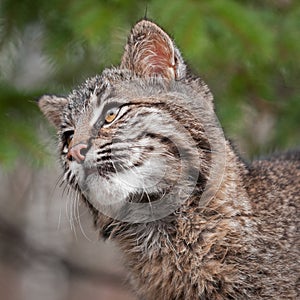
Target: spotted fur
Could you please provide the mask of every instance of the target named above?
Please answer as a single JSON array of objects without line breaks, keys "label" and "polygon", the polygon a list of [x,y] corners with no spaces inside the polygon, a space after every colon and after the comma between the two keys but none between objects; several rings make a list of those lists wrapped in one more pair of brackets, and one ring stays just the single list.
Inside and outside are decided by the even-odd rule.
[{"label": "spotted fur", "polygon": [[[44,96],[39,100],[39,106],[51,123],[57,127],[61,160],[65,175],[64,180],[80,193],[94,215],[95,225],[103,237],[115,240],[123,251],[127,267],[130,271],[132,284],[138,296],[142,299],[300,299],[299,264],[299,223],[300,153],[296,152],[254,162],[248,165],[243,162],[223,135],[214,113],[213,98],[208,88],[202,80],[189,74],[179,51],[165,32],[155,24],[144,19],[134,26],[128,40],[120,67],[107,69],[101,74],[89,79],[66,97]],[[106,123],[107,113],[112,113],[112,122]],[[151,212],[146,214],[145,207]]]}]

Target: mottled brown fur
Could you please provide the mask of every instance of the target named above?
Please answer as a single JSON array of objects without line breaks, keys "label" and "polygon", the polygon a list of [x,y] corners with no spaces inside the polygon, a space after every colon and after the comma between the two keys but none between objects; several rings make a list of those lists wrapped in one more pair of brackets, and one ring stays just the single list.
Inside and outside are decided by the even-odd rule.
[{"label": "mottled brown fur", "polygon": [[[299,299],[299,276],[300,272],[299,259],[300,246],[299,241],[299,211],[300,161],[283,159],[272,161],[264,160],[256,161],[246,167],[228,145],[229,159],[225,176],[218,193],[210,203],[204,208],[193,205],[197,199],[191,198],[175,215],[165,222],[138,226],[128,229],[114,237],[124,251],[127,264],[132,273],[133,281],[139,294],[145,299]],[[287,176],[282,176],[283,171]]]},{"label": "mottled brown fur", "polygon": [[[107,69],[101,75],[88,80],[66,98],[43,96],[38,105],[59,132],[62,163],[65,171],[65,180],[78,191],[93,213],[96,227],[104,238],[113,239],[123,251],[125,263],[130,271],[130,280],[138,296],[142,299],[199,299],[204,300],[239,299],[300,299],[299,277],[300,271],[299,216],[300,190],[300,152],[276,155],[268,159],[254,161],[247,166],[226,139],[223,145],[217,122],[214,117],[212,96],[208,88],[201,80],[190,75],[178,50],[166,33],[153,23],[143,20],[135,25],[128,40],[120,68]],[[168,117],[178,123],[189,132],[195,144],[194,151],[200,160],[199,173],[195,187],[188,199],[167,216],[150,222],[128,222],[114,219],[102,213],[88,195],[81,190],[79,176],[81,166],[70,159],[70,147],[81,142],[92,152],[107,147],[113,137],[125,126],[124,134],[139,132],[140,125],[143,130],[141,135],[148,144],[142,157],[133,158],[128,154],[126,161],[132,161],[138,169],[149,157],[156,155],[153,149],[159,149],[162,156],[168,163],[162,189],[164,193],[176,188],[179,173],[183,172],[178,160],[186,160],[188,173],[198,166],[190,148],[185,148],[181,132],[172,132],[167,136],[173,139],[164,138],[163,130],[174,123],[167,123]],[[101,104],[111,100],[130,105],[125,117],[117,124],[105,127],[97,127],[96,135],[91,137],[91,117]],[[159,191],[142,197],[139,193],[126,198],[126,202],[153,202],[164,197]],[[152,112],[150,108],[155,108],[159,132],[147,132],[144,122]],[[106,166],[99,171],[98,179],[107,178],[118,170]],[[215,162],[225,163],[218,173],[209,173]],[[70,131],[74,134],[72,143],[66,146],[66,136]],[[212,192],[205,202],[202,197],[207,189]],[[88,168],[88,154],[81,165]],[[128,205],[122,214],[133,213]],[[187,157],[180,157],[178,150],[184,150]],[[199,108],[201,119],[193,113]],[[128,150],[136,145],[127,143]]]}]

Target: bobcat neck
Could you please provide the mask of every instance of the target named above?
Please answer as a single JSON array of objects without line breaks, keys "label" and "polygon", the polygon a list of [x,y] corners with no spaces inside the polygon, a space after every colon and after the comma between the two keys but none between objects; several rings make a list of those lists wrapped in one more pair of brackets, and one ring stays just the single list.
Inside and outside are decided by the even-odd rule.
[{"label": "bobcat neck", "polygon": [[[39,106],[46,117],[57,129],[61,162],[64,170],[64,181],[80,193],[94,214],[96,225],[104,237],[115,240],[123,250],[133,283],[138,295],[144,300],[159,299],[199,299],[203,300],[240,299],[299,299],[299,222],[300,152],[255,162],[246,166],[225,139],[215,115],[213,97],[205,83],[191,74],[174,42],[159,26],[147,20],[142,20],[133,27],[119,67],[104,70],[101,75],[90,78],[66,97],[44,95],[39,101]],[[106,212],[102,207],[115,209],[113,215]],[[132,209],[144,204],[148,205],[146,210]],[[155,204],[156,215],[148,208]],[[169,213],[159,215],[164,209]]]},{"label": "bobcat neck", "polygon": [[[249,246],[254,242],[255,226],[251,219],[251,211],[245,191],[240,183],[241,179],[239,175],[243,169],[243,165],[238,160],[228,144],[226,149],[227,165],[224,177],[219,189],[209,203],[204,207],[198,206],[200,195],[194,195],[177,211],[172,215],[162,220],[145,224],[134,224],[114,223],[110,236],[119,244],[124,253],[126,263],[131,272],[133,281],[140,296],[144,299],[199,299],[200,295],[206,299],[220,299],[226,295],[239,295],[241,300],[248,293],[241,286],[245,265],[240,264],[240,260],[252,254]],[[111,223],[103,223],[103,216],[98,221],[98,227],[107,228]]]}]

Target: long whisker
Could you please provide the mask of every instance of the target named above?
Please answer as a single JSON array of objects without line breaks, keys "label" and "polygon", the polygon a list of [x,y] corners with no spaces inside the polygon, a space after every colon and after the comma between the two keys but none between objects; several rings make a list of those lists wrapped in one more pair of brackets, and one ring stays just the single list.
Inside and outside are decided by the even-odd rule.
[{"label": "long whisker", "polygon": [[92,242],[92,241],[87,235],[85,232],[83,227],[81,223],[81,218],[79,217],[81,217],[80,213],[79,206],[81,202],[80,201],[80,196],[77,192],[77,196],[75,200],[76,206],[76,219],[79,226],[81,232],[87,241]]},{"label": "long whisker", "polygon": [[76,237],[76,233],[74,231],[74,229],[72,215],[72,204],[71,197],[69,195],[70,188],[69,187],[67,194],[69,196],[65,198],[67,198],[66,205],[66,215],[69,222],[71,231],[75,234],[75,235]]},{"label": "long whisker", "polygon": [[[51,196],[50,195],[51,202],[54,198],[54,196],[55,192],[59,186],[60,187],[62,185],[63,177],[64,177],[64,173],[61,173],[56,180],[56,181],[51,190],[50,194]],[[62,209],[60,206],[59,212],[57,228],[57,230],[60,229],[61,221]]]}]

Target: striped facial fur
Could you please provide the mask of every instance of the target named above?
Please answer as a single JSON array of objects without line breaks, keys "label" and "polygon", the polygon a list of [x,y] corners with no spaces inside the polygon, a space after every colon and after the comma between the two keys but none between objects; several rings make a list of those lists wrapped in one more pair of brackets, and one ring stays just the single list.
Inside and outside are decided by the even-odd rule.
[{"label": "striped facial fur", "polygon": [[[148,204],[143,209],[149,210],[148,206],[160,200],[167,204],[168,209],[159,208],[156,218],[166,216],[171,212],[196,189],[204,190],[209,172],[211,149],[204,126],[215,129],[211,96],[206,86],[198,79],[193,79],[186,75],[186,69],[179,52],[170,39],[159,27],[148,21],[140,21],[133,30],[128,42],[120,68],[105,69],[102,74],[89,79],[66,97],[44,96],[39,100],[39,106],[48,119],[58,130],[60,155],[65,174],[63,179],[75,188],[96,209],[116,218],[134,208],[123,207],[129,203]],[[152,40],[157,37],[156,43],[150,43],[147,38]],[[147,70],[143,69],[147,64]],[[151,212],[153,218],[153,206]]]},{"label": "striped facial fur", "polygon": [[95,225],[104,239],[112,239],[119,245],[130,273],[130,280],[139,299],[208,299],[212,300],[229,299],[299,299],[299,199],[300,157],[299,152],[284,154],[246,164],[235,151],[229,141],[225,139],[214,112],[212,95],[204,83],[191,75],[174,43],[163,30],[150,21],[142,20],[133,27],[119,67],[104,70],[101,74],[87,80],[66,97],[42,96],[38,103],[40,108],[49,121],[57,128],[60,156],[64,173],[64,181],[78,192],[73,203],[80,198],[87,204],[94,216]]}]

